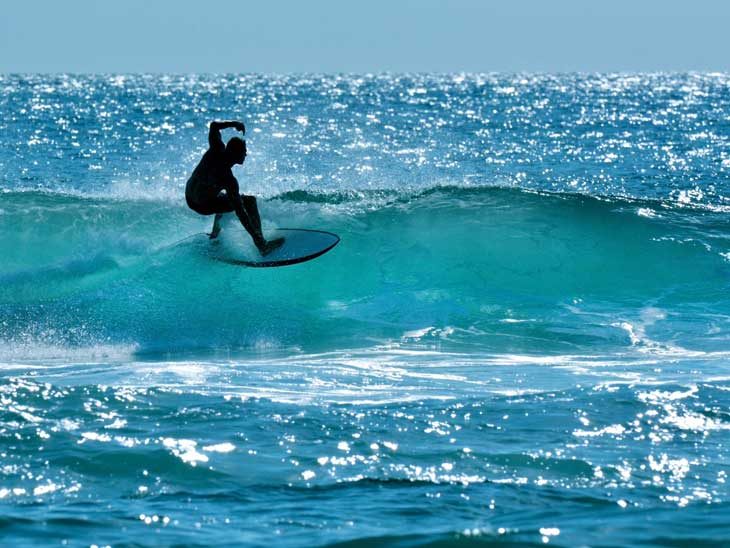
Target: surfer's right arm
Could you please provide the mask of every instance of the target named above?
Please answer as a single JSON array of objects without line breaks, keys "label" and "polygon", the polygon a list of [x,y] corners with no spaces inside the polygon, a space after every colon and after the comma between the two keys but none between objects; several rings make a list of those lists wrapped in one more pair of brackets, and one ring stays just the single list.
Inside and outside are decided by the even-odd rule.
[{"label": "surfer's right arm", "polygon": [[245,133],[245,127],[243,123],[239,121],[213,121],[210,123],[209,138],[209,145],[211,148],[224,146],[220,132],[221,129],[234,128],[243,133]]}]

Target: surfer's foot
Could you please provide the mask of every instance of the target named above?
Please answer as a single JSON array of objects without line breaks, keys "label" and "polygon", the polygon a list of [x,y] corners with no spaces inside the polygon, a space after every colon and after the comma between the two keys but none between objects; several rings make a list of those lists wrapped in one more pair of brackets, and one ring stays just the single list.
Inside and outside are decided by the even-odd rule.
[{"label": "surfer's foot", "polygon": [[262,245],[258,246],[258,248],[263,257],[265,256],[281,246],[284,242],[285,238],[277,238],[269,241],[265,241]]}]

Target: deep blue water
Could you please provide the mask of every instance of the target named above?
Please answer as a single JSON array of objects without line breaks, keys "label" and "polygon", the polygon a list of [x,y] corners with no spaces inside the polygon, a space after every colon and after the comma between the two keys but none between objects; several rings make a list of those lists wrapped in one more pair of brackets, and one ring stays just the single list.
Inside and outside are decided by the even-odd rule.
[{"label": "deep blue water", "polygon": [[[504,75],[237,76],[0,76],[0,538],[8,545],[234,545],[319,546],[419,545],[715,546],[730,542],[730,296],[730,74]],[[331,230],[343,239],[333,251],[309,263],[274,269],[247,269],[215,261],[203,233],[212,223],[185,208],[184,183],[207,145],[207,124],[214,119],[241,119],[247,124],[248,160],[234,171],[244,191],[258,195],[266,229],[282,226]],[[226,223],[221,239],[241,237],[235,218]]]}]

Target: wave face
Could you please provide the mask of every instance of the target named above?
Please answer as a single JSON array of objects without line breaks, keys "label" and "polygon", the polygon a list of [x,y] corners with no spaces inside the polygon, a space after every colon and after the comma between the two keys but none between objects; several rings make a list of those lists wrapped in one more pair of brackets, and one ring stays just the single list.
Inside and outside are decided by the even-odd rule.
[{"label": "wave face", "polygon": [[[0,75],[0,532],[16,545],[56,543],[111,545],[545,545],[721,545],[727,538],[730,347],[730,136],[730,78],[725,74],[493,75],[188,76],[116,75]],[[206,238],[211,222],[185,208],[184,182],[205,148],[208,121],[244,117],[250,157],[236,173],[245,192],[258,195],[265,228],[323,228],[341,236],[340,245],[314,261],[282,268],[250,269],[215,260],[248,243],[235,218],[227,219],[218,243]]]},{"label": "wave face", "polygon": [[206,222],[181,206],[162,202],[92,199],[42,193],[5,193],[1,228],[4,263],[0,293],[5,320],[1,332],[7,358],[39,341],[58,346],[91,346],[105,341],[136,348],[138,353],[234,350],[260,347],[335,350],[405,342],[435,344],[441,348],[474,351],[558,353],[571,349],[580,352],[615,352],[639,345],[677,346],[706,350],[719,350],[727,330],[718,319],[728,314],[728,225],[725,213],[673,207],[664,204],[493,188],[469,189],[448,187],[413,193],[314,194],[294,191],[262,203],[269,225],[317,226],[341,234],[342,244],[324,259],[297,267],[257,271],[220,264],[213,259],[215,249],[244,238],[242,228],[232,219],[218,243],[210,243],[202,232]]}]

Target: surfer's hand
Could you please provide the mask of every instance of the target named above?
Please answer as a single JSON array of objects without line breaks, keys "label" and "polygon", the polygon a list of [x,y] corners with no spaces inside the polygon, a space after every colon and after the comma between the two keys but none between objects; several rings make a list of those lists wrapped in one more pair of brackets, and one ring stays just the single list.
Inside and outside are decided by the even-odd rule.
[{"label": "surfer's hand", "polygon": [[243,123],[241,122],[235,122],[234,128],[245,134],[245,127]]}]

